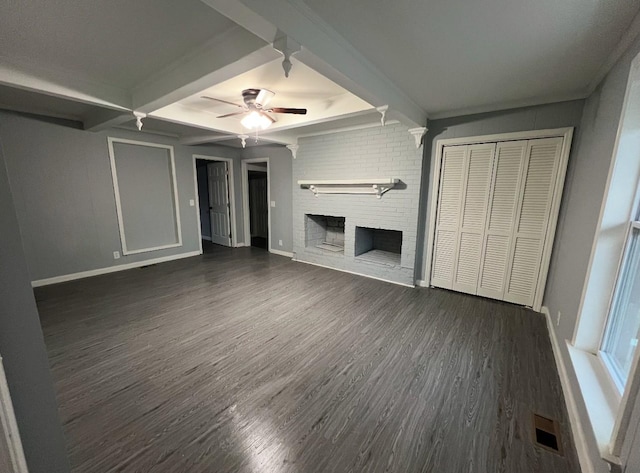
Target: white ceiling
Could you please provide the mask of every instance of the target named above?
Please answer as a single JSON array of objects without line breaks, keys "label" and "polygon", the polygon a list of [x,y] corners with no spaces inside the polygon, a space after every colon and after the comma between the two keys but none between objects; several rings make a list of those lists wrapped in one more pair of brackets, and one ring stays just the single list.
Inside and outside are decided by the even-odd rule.
[{"label": "white ceiling", "polygon": [[[396,119],[411,127],[419,127],[434,118],[586,97],[610,64],[613,52],[640,9],[639,0],[351,0],[347,2],[336,0],[132,0],[58,1],[0,2],[0,108],[78,120],[92,132],[115,126],[132,128],[132,110],[148,113],[144,130],[177,136],[189,145],[232,139],[224,144],[239,145],[236,135],[246,133],[237,118],[219,119],[215,117],[233,111],[233,107],[201,99],[204,94],[241,104],[241,91],[246,88],[267,88],[277,93],[269,105],[309,109],[306,116],[276,115],[277,122],[262,134],[264,142],[295,143],[299,136],[370,125],[381,119],[374,107],[389,105],[388,119]],[[276,36],[286,34],[294,51],[292,75],[286,79],[281,65],[282,55],[270,45]]]},{"label": "white ceiling", "polygon": [[118,0],[98,1],[76,0],[31,0],[15,2],[3,2],[0,12],[0,59],[27,61],[46,67],[77,73],[84,77],[116,87],[130,89],[176,58],[189,52],[211,38],[233,27],[234,23],[197,0]]},{"label": "white ceiling", "polygon": [[307,115],[279,114],[270,114],[276,121],[266,130],[259,133],[265,137],[284,130],[302,127],[321,122],[369,112],[373,107],[309,67],[299,62],[294,57],[292,70],[289,77],[285,77],[281,63],[282,59],[274,60],[201,91],[171,105],[152,113],[152,116],[185,123],[190,123],[235,135],[247,133],[240,122],[244,115],[222,118],[217,116],[239,111],[236,107],[202,98],[208,96],[242,105],[243,101],[241,94],[242,90],[250,88],[265,88],[274,92],[275,96],[268,102],[268,107],[307,108]]},{"label": "white ceiling", "polygon": [[6,86],[0,85],[0,108],[7,110],[41,115],[77,121],[82,123],[83,117],[99,109],[98,107],[83,103],[66,100],[56,97]]},{"label": "white ceiling", "polygon": [[[160,135],[170,136],[176,138],[186,138],[199,135],[204,132],[213,137],[227,137],[223,134],[217,134],[213,133],[208,130],[195,127],[192,125],[185,125],[160,119],[156,119],[152,117],[147,117],[144,121],[144,131]],[[136,121],[132,116],[132,119],[118,126],[121,128],[137,131]]]},{"label": "white ceiling", "polygon": [[640,8],[639,0],[394,0],[303,0],[306,4],[432,116],[476,109],[495,109],[520,103],[539,103],[583,95],[614,48]]}]

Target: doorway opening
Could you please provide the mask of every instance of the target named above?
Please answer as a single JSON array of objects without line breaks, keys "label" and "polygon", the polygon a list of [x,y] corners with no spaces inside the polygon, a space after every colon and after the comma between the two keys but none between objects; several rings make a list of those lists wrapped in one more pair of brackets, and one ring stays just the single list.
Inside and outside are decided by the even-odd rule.
[{"label": "doorway opening", "polygon": [[198,208],[198,230],[200,234],[200,242],[202,251],[202,240],[228,247],[237,247],[235,232],[235,211],[233,181],[233,160],[228,158],[221,158],[198,155],[194,155],[194,170],[197,210]]},{"label": "doorway opening", "polygon": [[268,158],[242,160],[243,191],[245,243],[249,246],[270,250],[271,230],[270,217],[270,184],[269,165]]}]

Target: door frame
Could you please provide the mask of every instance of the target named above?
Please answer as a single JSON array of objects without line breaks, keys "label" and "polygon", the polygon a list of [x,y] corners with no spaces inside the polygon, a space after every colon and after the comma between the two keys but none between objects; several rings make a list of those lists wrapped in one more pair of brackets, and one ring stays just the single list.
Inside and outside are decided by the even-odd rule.
[{"label": "door frame", "polygon": [[258,163],[267,162],[267,199],[268,221],[268,246],[267,251],[272,252],[272,222],[271,199],[271,180],[270,161],[268,157],[263,158],[258,158],[242,159],[241,164],[242,194],[243,206],[244,246],[251,246],[249,202],[248,176],[249,166],[254,163]]},{"label": "door frame", "polygon": [[196,160],[202,160],[218,162],[226,162],[228,169],[228,187],[230,210],[231,246],[232,247],[237,247],[237,224],[235,200],[235,194],[234,183],[235,177],[233,165],[234,160],[230,158],[217,157],[198,154],[192,154],[193,164],[194,184],[195,200],[195,204],[197,215],[197,223],[199,247],[201,253],[203,252],[202,243],[202,235],[200,211],[200,198],[198,188]]},{"label": "door frame", "polygon": [[0,441],[5,442],[8,449],[9,456],[8,461],[16,473],[28,473],[28,470],[19,430],[17,424],[14,410],[4,369],[2,356],[0,356]]},{"label": "door frame", "polygon": [[441,175],[441,166],[444,147],[455,145],[468,145],[502,141],[515,141],[542,138],[562,137],[563,141],[558,172],[554,188],[550,211],[550,218],[545,236],[540,268],[532,307],[536,311],[540,311],[548,274],[551,253],[555,236],[561,201],[572,140],[574,127],[563,127],[565,128],[537,130],[446,139],[437,140],[435,146],[435,158],[431,175],[428,206],[429,215],[428,217],[427,244],[423,259],[424,275],[424,280],[421,285],[430,287],[432,269],[437,207]]}]

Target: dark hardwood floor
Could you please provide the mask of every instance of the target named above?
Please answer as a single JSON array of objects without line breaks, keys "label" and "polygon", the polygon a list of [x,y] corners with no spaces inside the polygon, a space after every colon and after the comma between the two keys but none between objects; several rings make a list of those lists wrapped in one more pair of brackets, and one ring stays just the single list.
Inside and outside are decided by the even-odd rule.
[{"label": "dark hardwood floor", "polygon": [[[579,471],[544,318],[532,311],[502,303],[440,290],[412,289],[299,263],[252,248],[231,249],[209,246],[203,256],[37,289],[37,298],[74,472],[198,472],[313,473],[318,472],[571,473]],[[534,411],[560,421],[564,457],[533,446],[531,416]]]}]

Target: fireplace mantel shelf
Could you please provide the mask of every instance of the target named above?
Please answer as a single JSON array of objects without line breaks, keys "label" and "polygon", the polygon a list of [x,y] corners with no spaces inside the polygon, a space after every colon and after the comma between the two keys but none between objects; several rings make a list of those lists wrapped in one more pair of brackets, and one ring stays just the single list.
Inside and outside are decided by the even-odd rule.
[{"label": "fireplace mantel shelf", "polygon": [[361,179],[339,180],[298,180],[298,185],[309,188],[317,198],[319,194],[353,194],[376,195],[378,199],[386,192],[394,187],[400,180],[396,178],[379,178],[377,179]]}]

